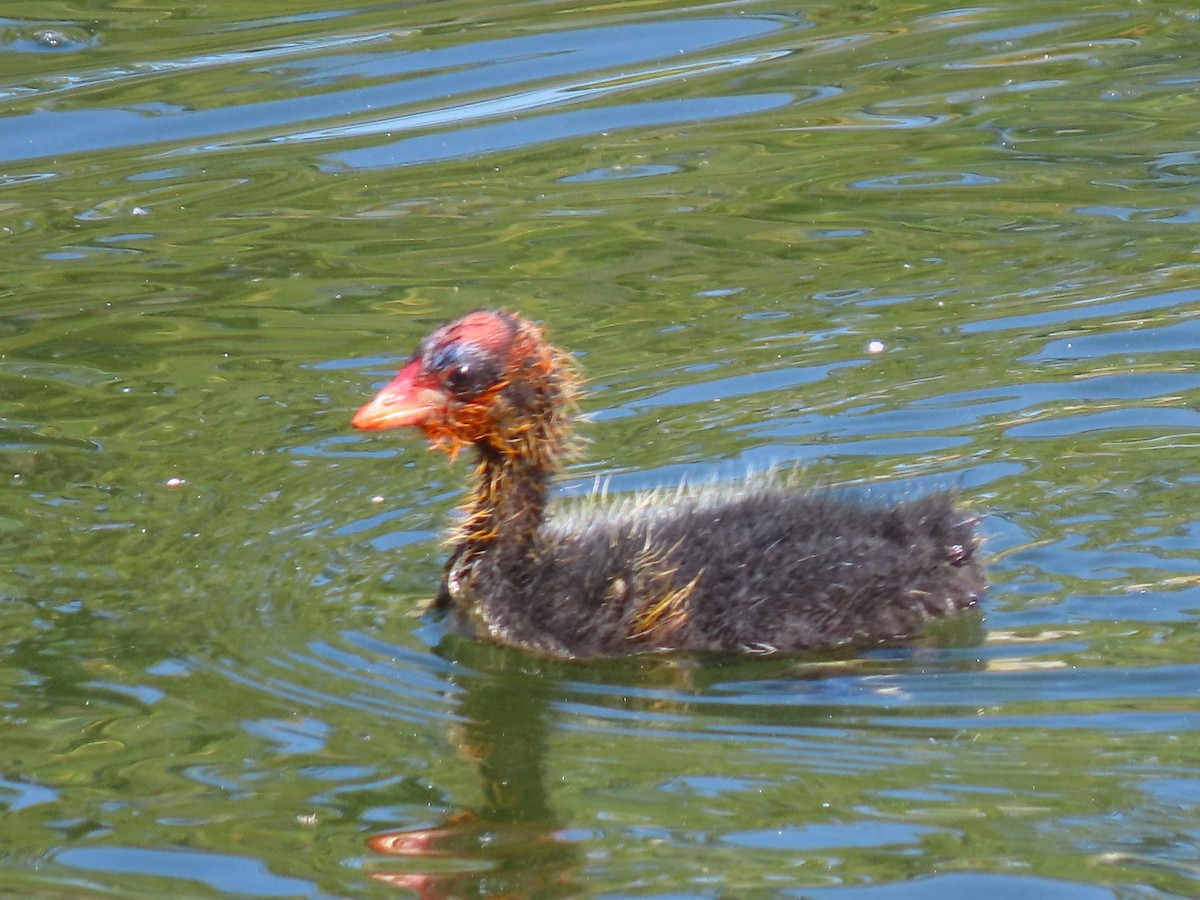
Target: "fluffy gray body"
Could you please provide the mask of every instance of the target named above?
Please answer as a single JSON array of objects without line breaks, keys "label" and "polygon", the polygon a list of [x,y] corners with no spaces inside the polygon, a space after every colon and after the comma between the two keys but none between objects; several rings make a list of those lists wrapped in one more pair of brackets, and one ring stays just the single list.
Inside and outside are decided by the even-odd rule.
[{"label": "fluffy gray body", "polygon": [[941,492],[910,500],[886,502],[838,493],[812,493],[779,484],[759,484],[735,493],[726,489],[661,495],[609,515],[599,509],[576,511],[541,528],[532,544],[510,555],[500,546],[467,562],[457,555],[448,564],[439,600],[462,630],[559,657],[598,657],[670,649],[765,653],[884,643],[917,634],[929,620],[973,605],[985,582],[975,557],[974,518],[957,509],[953,492]]}]

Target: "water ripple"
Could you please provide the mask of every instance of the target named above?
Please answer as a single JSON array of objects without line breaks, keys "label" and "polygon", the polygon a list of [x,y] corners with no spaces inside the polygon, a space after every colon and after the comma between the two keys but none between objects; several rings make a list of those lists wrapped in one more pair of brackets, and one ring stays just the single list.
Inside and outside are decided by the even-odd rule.
[{"label": "water ripple", "polygon": [[[159,103],[116,109],[42,109],[5,119],[6,127],[26,135],[22,142],[0,142],[0,163],[144,144],[158,146],[187,142],[171,152],[213,152],[248,143],[357,137],[497,115],[569,102],[575,103],[650,84],[683,79],[700,72],[778,59],[782,52],[677,63],[673,57],[762,36],[783,27],[777,20],[747,17],[636,24],[476,42],[444,48],[406,51],[396,34],[385,35],[392,54],[361,57],[356,80],[384,81],[365,85],[296,85],[293,92],[303,94],[285,99],[224,105],[219,109],[191,109]],[[146,68],[156,75],[259,61],[257,50],[154,64]],[[460,104],[446,104],[446,98],[476,92],[485,81],[493,92],[519,84],[566,77],[565,84]],[[379,35],[271,49],[267,58],[374,44]],[[135,68],[72,79],[72,86],[113,86],[141,76]],[[436,101],[440,109],[381,117],[378,111]],[[335,118],[358,120],[304,131],[302,122]],[[701,105],[665,118],[667,122],[705,116]],[[247,135],[233,142],[211,141],[211,137],[229,132]],[[582,73],[603,69],[621,74],[581,80]],[[673,60],[640,70],[630,67],[668,56]],[[747,97],[745,111],[763,108]]]}]

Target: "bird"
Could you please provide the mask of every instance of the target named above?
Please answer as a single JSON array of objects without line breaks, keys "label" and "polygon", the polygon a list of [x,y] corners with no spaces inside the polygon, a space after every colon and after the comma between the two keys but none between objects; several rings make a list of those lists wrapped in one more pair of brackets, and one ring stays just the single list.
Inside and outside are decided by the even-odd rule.
[{"label": "bird", "polygon": [[450,553],[433,607],[445,613],[456,631],[548,658],[591,659],[662,651],[773,654],[900,643],[918,635],[929,621],[976,606],[985,585],[974,515],[960,509],[957,489],[886,499],[802,487],[794,477],[752,477],[732,485],[705,485],[653,492],[607,507],[599,498],[558,511],[550,501],[552,482],[578,447],[574,434],[580,379],[573,357],[547,340],[541,327],[511,310],[476,309],[430,332],[395,377],[353,416],[352,426],[364,430],[415,427],[452,459],[468,449],[478,461],[460,518],[448,537]]}]

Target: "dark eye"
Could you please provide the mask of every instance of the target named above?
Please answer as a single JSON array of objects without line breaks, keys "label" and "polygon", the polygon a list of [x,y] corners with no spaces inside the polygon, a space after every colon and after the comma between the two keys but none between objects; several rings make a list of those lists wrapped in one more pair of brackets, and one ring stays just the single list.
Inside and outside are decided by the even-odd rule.
[{"label": "dark eye", "polygon": [[450,388],[457,393],[465,392],[471,385],[472,373],[472,367],[469,362],[465,362],[458,365],[449,372],[445,379]]},{"label": "dark eye", "polygon": [[465,399],[474,397],[491,387],[498,379],[500,375],[497,364],[486,352],[469,343],[455,342],[435,349],[429,354],[426,369],[440,379],[453,394]]}]

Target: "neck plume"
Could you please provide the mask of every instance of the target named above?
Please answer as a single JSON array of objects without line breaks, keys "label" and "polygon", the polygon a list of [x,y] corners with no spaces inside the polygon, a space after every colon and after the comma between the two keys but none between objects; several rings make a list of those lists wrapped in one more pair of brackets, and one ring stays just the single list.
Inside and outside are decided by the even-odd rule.
[{"label": "neck plume", "polygon": [[485,552],[510,571],[519,571],[524,563],[531,560],[548,499],[550,483],[574,447],[571,419],[578,388],[574,364],[568,355],[546,343],[535,326],[526,324],[515,337],[508,372],[491,403],[495,426],[473,444],[479,459],[473,489],[464,508],[465,517],[451,537],[457,555],[473,556]]}]

